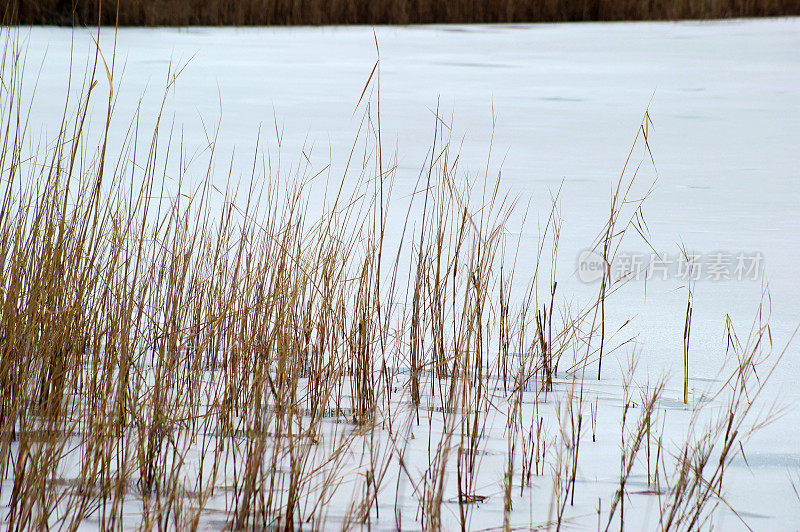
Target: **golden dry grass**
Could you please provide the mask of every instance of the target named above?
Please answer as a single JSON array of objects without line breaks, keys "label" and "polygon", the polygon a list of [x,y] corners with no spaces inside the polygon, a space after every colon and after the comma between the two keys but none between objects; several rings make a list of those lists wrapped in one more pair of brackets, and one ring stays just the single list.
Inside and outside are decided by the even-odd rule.
[{"label": "golden dry grass", "polygon": [[[466,530],[476,503],[481,501],[482,459],[491,417],[501,416],[507,448],[502,478],[503,524],[509,530],[513,500],[551,472],[550,513],[532,516],[530,526],[545,523],[559,529],[575,499],[582,440],[586,439],[584,379],[586,367],[608,354],[602,305],[626,281],[604,277],[597,300],[575,311],[557,311],[555,267],[560,226],[555,203],[538,250],[537,278],[520,294],[515,294],[513,247],[504,237],[503,225],[516,206],[501,193],[500,176],[472,186],[459,179],[458,160],[441,117],[414,196],[416,220],[390,245],[385,238],[395,167],[381,152],[379,101],[366,98],[358,104],[363,114],[349,170],[330,183],[324,209],[313,215],[305,210],[307,189],[318,174],[300,171],[287,180],[256,160],[243,204],[237,204],[230,176],[215,174],[213,164],[195,171],[207,177],[191,188],[182,185],[188,169],[165,152],[184,153],[180,142],[160,119],[145,143],[138,122],[122,125],[126,141],[112,154],[106,138],[117,124],[110,90],[100,136],[86,128],[89,103],[115,83],[113,55],[96,57],[76,99],[66,101],[61,128],[46,143],[34,144],[26,125],[25,74],[17,31],[5,29],[0,70],[0,170],[0,481],[3,487],[3,519],[10,529],[74,529],[92,519],[103,528],[196,529],[212,515],[231,528],[324,529],[334,495],[348,502],[331,526],[403,525],[400,514],[379,513],[379,502],[393,481],[408,481],[418,508],[415,527],[442,529],[442,508],[448,497],[456,504],[455,519]],[[723,501],[723,473],[749,434],[768,420],[753,405],[779,358],[772,354],[767,312],[761,313],[745,342],[728,327],[728,346],[738,363],[719,392],[724,407],[710,419],[700,407],[684,442],[664,451],[656,417],[663,381],[635,390],[630,377],[623,383],[619,481],[606,517],[608,526],[624,521],[627,484],[646,452],[647,482],[658,495],[659,521],[664,530],[704,527]],[[625,167],[614,190],[609,218],[595,245],[610,262],[645,200],[629,195],[636,172]],[[406,453],[413,430],[428,435],[426,463],[411,465]],[[549,397],[560,401],[555,425],[539,415]],[[633,145],[643,147],[649,118],[646,113]],[[222,202],[212,201],[213,189],[222,190]],[[131,148],[149,144],[147,154]],[[572,355],[569,369],[558,365]]]}]

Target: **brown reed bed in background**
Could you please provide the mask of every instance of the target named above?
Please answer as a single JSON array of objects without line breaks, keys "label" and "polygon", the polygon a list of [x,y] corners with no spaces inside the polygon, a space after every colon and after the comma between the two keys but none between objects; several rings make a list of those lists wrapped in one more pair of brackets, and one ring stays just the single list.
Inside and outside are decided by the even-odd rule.
[{"label": "brown reed bed in background", "polygon": [[79,25],[105,25],[142,26],[231,25],[235,26],[260,25],[419,24],[436,23],[512,23],[535,22],[704,19],[800,15],[800,0],[483,0],[153,0],[5,0],[4,20],[20,24]]}]

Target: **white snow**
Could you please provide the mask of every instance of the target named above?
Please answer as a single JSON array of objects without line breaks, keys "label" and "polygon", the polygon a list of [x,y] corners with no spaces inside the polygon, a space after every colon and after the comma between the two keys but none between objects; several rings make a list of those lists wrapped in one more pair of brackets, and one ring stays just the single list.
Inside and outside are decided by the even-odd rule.
[{"label": "white snow", "polygon": [[[259,126],[264,146],[275,151],[275,121],[283,132],[282,158],[288,164],[297,163],[303,146],[313,146],[313,162],[321,168],[333,153],[333,173],[342,168],[361,115],[353,112],[376,59],[375,38],[380,50],[380,98],[384,152],[398,152],[397,197],[404,197],[413,187],[433,136],[433,109],[454,122],[454,139],[464,138],[461,167],[471,179],[484,172],[495,117],[491,170],[502,166],[503,186],[523,204],[531,200],[529,231],[522,235],[521,265],[535,257],[536,222],[546,220],[553,192],[564,182],[559,201],[563,225],[560,248],[559,295],[569,301],[585,301],[596,295],[597,285],[580,283],[575,273],[578,254],[590,246],[605,220],[609,198],[647,105],[653,123],[648,137],[657,169],[657,185],[643,208],[655,250],[677,258],[680,245],[705,256],[717,252],[763,254],[763,273],[756,280],[700,281],[696,282],[690,361],[693,398],[714,384],[725,361],[724,327],[727,314],[746,335],[765,284],[770,290],[772,338],[779,352],[800,320],[800,141],[800,18],[713,22],[385,27],[364,27],[246,29],[120,29],[115,39],[118,70],[116,120],[127,125],[142,97],[143,120],[152,122],[159,105],[170,61],[186,66],[166,101],[166,115],[190,146],[203,146],[221,115],[216,168],[223,177],[235,148],[235,174],[248,175]],[[758,434],[726,477],[726,499],[750,527],[757,530],[793,529],[800,520],[800,501],[791,488],[800,476],[800,343],[791,344],[769,385],[765,405],[775,398],[786,408],[784,416]],[[633,319],[626,336],[636,335],[641,374],[654,379],[667,371],[674,377],[664,397],[679,406],[686,290],[678,279],[631,283],[608,303],[613,322]],[[598,497],[606,510],[619,468],[619,368],[625,364],[624,349],[606,363],[608,382],[591,383],[592,394],[599,394],[598,443],[583,439],[575,507],[566,511],[579,528],[595,528]],[[52,132],[59,126],[72,41],[74,45],[73,72],[80,77],[93,44],[93,29],[34,28],[26,31],[29,88],[42,65],[29,127]],[[489,436],[478,492],[490,497],[473,508],[472,528],[502,525],[503,433]],[[653,496],[631,495],[625,521],[631,529],[654,524],[658,512]],[[544,522],[549,502],[525,495],[515,507],[513,523]],[[664,412],[670,436],[680,441],[690,412],[666,405]],[[394,476],[381,500],[380,529],[394,527]],[[743,522],[722,507],[713,523],[721,530],[741,528]],[[417,504],[406,485],[403,525],[413,528]],[[408,455],[427,461],[425,421]],[[101,30],[101,47],[109,63],[115,31]],[[549,476],[543,476],[535,493],[550,493]],[[443,516],[455,517],[458,506],[446,502]],[[650,251],[631,237],[629,251]],[[95,127],[103,121],[101,105],[92,113]],[[644,182],[656,176],[645,159]],[[331,505],[331,520],[346,508]],[[108,83],[101,74],[99,87],[107,91]]]}]

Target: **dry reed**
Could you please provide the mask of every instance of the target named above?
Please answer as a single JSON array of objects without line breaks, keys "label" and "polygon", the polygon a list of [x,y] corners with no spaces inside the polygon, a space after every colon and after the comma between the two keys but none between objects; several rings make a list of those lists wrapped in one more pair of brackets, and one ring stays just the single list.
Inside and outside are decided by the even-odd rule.
[{"label": "dry reed", "polygon": [[[432,531],[455,521],[463,530],[473,528],[474,507],[491,496],[481,475],[493,420],[499,416],[505,429],[501,479],[504,529],[511,529],[516,493],[531,494],[534,479],[552,471],[551,515],[531,518],[559,528],[568,522],[567,506],[574,504],[585,425],[585,369],[608,354],[602,306],[624,281],[605,277],[598,298],[577,311],[556,312],[556,264],[560,227],[555,198],[537,256],[550,241],[550,258],[517,300],[503,227],[517,205],[501,193],[500,174],[477,185],[458,180],[458,158],[449,141],[450,127],[437,114],[434,140],[412,200],[421,214],[390,248],[385,237],[387,208],[392,200],[394,162],[382,159],[378,101],[360,100],[363,118],[351,153],[364,153],[337,181],[319,214],[308,213],[304,197],[318,175],[307,165],[287,181],[256,158],[244,205],[235,203],[236,187],[229,184],[220,198],[213,198],[213,139],[203,179],[192,185],[186,165],[175,165],[176,186],[168,185],[165,170],[184,146],[160,120],[150,133],[149,152],[141,154],[139,122],[129,125],[120,153],[109,153],[108,133],[116,124],[111,90],[99,141],[86,127],[90,101],[116,82],[114,60],[98,53],[75,101],[66,101],[60,130],[50,143],[31,146],[25,125],[24,66],[17,33],[5,29],[2,55],[0,265],[0,474],[8,528],[76,528],[91,518],[103,528],[120,528],[136,518],[143,528],[199,528],[218,515],[229,528],[320,529],[330,521],[344,527],[393,521],[399,529],[411,520]],[[623,522],[627,485],[640,451],[652,442],[659,442],[655,468],[663,529],[704,526],[722,498],[724,468],[741,449],[741,442],[770,417],[752,418],[753,403],[773,369],[766,312],[743,345],[729,327],[729,346],[739,361],[719,395],[727,414],[699,435],[693,430],[669,466],[654,420],[662,383],[643,390],[639,422],[628,424],[633,370],[625,380],[619,482],[605,519]],[[609,264],[626,230],[636,224],[644,198],[629,198],[633,178],[624,171],[615,191],[608,223],[596,244]],[[418,505],[415,517],[401,513],[401,483]],[[544,416],[548,394],[561,398],[554,428]],[[409,459],[414,440],[426,446],[426,464]],[[394,489],[394,515],[387,515],[385,492]],[[642,144],[649,118],[646,113],[633,146]],[[559,373],[559,360],[571,353],[572,365]],[[598,413],[596,400],[591,410],[593,443]],[[379,62],[366,87],[379,83]],[[545,295],[539,303],[539,274]],[[343,509],[331,503],[346,498]]]},{"label": "dry reed", "polygon": [[483,0],[478,2],[463,0],[440,2],[428,0],[385,0],[376,2],[368,0],[303,0],[299,1],[279,0],[132,0],[99,2],[95,0],[8,0],[5,4],[5,20],[21,24],[94,25],[171,26],[202,25],[298,25],[472,23],[501,23],[636,20],[716,19],[720,18],[800,15],[800,0],[726,0],[711,2],[698,2],[690,0],[664,0],[654,1],[632,0]]}]

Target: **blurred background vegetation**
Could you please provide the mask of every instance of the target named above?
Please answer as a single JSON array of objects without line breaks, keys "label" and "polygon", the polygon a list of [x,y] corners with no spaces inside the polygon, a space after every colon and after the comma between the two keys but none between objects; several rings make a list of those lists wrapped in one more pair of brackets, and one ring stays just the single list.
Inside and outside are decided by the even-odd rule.
[{"label": "blurred background vegetation", "polygon": [[470,23],[499,23],[618,20],[663,20],[800,15],[800,0],[391,0],[105,0],[5,0],[3,19],[6,24],[96,25],[98,21],[102,25],[170,26],[199,25],[298,25],[365,24]]}]

